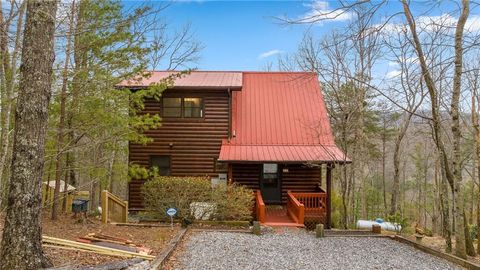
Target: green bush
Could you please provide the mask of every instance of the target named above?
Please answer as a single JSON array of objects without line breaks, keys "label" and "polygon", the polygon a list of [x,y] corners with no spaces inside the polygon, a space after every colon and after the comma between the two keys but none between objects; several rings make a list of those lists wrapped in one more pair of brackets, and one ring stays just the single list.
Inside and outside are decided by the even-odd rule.
[{"label": "green bush", "polygon": [[[221,185],[212,188],[210,180],[206,178],[198,177],[157,177],[146,182],[143,187],[143,192],[146,210],[161,217],[165,217],[165,213],[168,208],[173,207],[178,211],[176,217],[185,220],[201,219],[205,217],[218,220],[247,220],[251,217],[253,202],[253,195],[252,191],[244,187],[234,185],[225,187]],[[200,210],[193,213],[191,208],[192,202]]]},{"label": "green bush", "polygon": [[250,220],[252,217],[252,211],[254,202],[253,199],[254,194],[253,194],[252,190],[240,185],[233,185],[223,186],[219,185],[213,189],[213,201],[216,205],[217,210],[214,215],[217,220]]}]

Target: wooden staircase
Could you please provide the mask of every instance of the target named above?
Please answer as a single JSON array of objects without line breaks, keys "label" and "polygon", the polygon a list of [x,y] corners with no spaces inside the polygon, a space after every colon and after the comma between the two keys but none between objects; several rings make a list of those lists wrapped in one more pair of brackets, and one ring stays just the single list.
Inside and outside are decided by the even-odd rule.
[{"label": "wooden staircase", "polygon": [[287,205],[265,205],[260,191],[258,189],[255,194],[256,210],[255,208],[257,220],[263,225],[277,227],[305,227],[305,218],[312,218],[323,221],[326,214],[326,192],[310,193],[293,193],[289,191],[287,193]]},{"label": "wooden staircase", "polygon": [[279,227],[305,227],[303,223],[298,223],[288,215],[287,209],[285,206],[273,205],[271,206],[266,206],[266,217],[265,222],[262,224],[266,226]]}]

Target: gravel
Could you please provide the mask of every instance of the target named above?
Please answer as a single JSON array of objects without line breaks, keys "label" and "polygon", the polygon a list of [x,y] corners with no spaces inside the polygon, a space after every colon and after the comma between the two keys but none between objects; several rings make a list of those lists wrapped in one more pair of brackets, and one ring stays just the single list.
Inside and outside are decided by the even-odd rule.
[{"label": "gravel", "polygon": [[178,254],[175,269],[290,269],[425,269],[463,269],[461,267],[444,260],[422,252],[409,246],[390,239],[381,238],[353,237],[337,237],[317,239],[313,234],[302,231],[287,231],[279,233],[270,233],[259,236],[242,233],[216,232],[200,232],[189,236],[184,245],[182,253]]}]

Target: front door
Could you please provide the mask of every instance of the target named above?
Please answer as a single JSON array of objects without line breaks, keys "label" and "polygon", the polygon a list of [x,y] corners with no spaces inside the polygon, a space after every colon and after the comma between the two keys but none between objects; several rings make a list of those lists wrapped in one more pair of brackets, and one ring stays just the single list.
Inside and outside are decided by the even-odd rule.
[{"label": "front door", "polygon": [[276,203],[280,204],[282,201],[281,177],[281,176],[278,164],[269,163],[267,164],[263,164],[262,173],[260,181],[260,187],[263,199],[265,203]]}]

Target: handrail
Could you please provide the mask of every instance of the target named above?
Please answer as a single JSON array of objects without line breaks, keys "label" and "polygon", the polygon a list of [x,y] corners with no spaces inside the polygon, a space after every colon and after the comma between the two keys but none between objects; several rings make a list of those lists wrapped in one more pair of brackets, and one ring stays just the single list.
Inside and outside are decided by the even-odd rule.
[{"label": "handrail", "polygon": [[320,193],[326,193],[325,189],[321,188],[323,187],[318,187],[319,190],[320,188]]},{"label": "handrail", "polygon": [[326,203],[327,195],[326,193],[318,192],[305,192],[303,193],[292,193],[292,197],[293,196],[301,203],[305,206],[305,211],[309,214],[315,214],[322,215],[326,214]]},{"label": "handrail", "polygon": [[304,223],[305,211],[305,206],[298,200],[295,197],[291,191],[287,191],[287,213],[295,222],[299,224],[303,224]]},{"label": "handrail", "polygon": [[257,190],[255,194],[255,198],[256,202],[255,204],[256,210],[256,216],[257,220],[261,223],[264,223],[265,221],[266,210],[265,209],[265,204],[262,197],[261,192],[260,190]]},{"label": "handrail", "polygon": [[107,190],[103,190],[101,194],[102,218],[102,222],[105,223],[110,222],[108,221],[122,222],[126,223],[128,219],[128,201],[123,201],[117,196],[111,193]]}]

